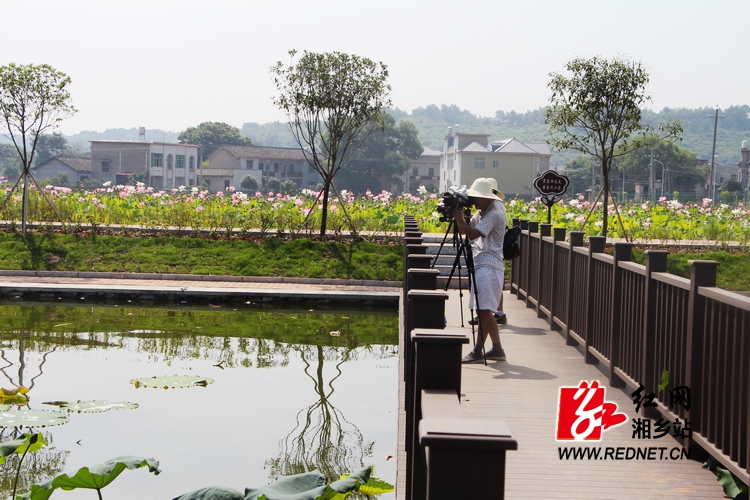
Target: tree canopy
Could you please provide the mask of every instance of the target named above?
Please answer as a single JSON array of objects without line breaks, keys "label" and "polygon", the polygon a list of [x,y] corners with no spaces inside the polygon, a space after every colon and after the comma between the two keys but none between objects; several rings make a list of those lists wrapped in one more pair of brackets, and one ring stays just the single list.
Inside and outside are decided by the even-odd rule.
[{"label": "tree canopy", "polygon": [[66,138],[60,132],[54,132],[51,134],[44,134],[40,135],[36,148],[35,159],[35,165],[40,165],[51,158],[58,157],[85,157],[86,153],[76,146],[71,146]]},{"label": "tree canopy", "polygon": [[386,66],[358,56],[338,52],[326,53],[314,53],[305,51],[295,63],[296,51],[292,49],[289,53],[292,59],[288,66],[279,61],[270,69],[279,94],[272,101],[287,115],[289,128],[310,164],[324,179],[321,227],[321,238],[325,236],[329,191],[335,176],[375,129],[384,129],[383,115],[385,108],[391,104],[388,95],[391,89],[387,82],[388,72]]},{"label": "tree canopy", "polygon": [[[547,110],[545,120],[552,138],[547,141],[557,150],[572,149],[596,158],[600,161],[603,183],[603,221],[602,234],[606,237],[608,217],[607,212],[611,192],[609,180],[613,159],[643,147],[654,134],[654,128],[642,122],[642,106],[651,99],[646,93],[645,87],[649,80],[648,74],[641,64],[621,58],[608,59],[594,57],[590,58],[577,58],[567,63],[566,67],[568,74],[552,73],[548,87],[552,90],[551,105]],[[657,127],[667,137],[678,137],[683,130],[676,121]]]},{"label": "tree canopy", "polygon": [[242,137],[238,128],[222,122],[204,122],[195,127],[191,127],[181,132],[178,136],[178,143],[198,145],[202,147],[202,159],[207,158],[214,150],[223,145],[231,145],[252,146],[253,142],[248,138]]},{"label": "tree canopy", "polygon": [[648,146],[641,150],[631,152],[620,159],[617,165],[625,171],[628,182],[634,182],[649,183],[650,169],[652,163],[651,154],[653,153],[653,164],[655,171],[655,179],[663,183],[663,192],[682,191],[693,191],[697,183],[705,183],[705,169],[697,165],[697,158],[695,153],[677,145],[671,140],[657,140],[650,141]]},{"label": "tree canopy", "polygon": [[364,193],[368,188],[377,193],[382,189],[390,189],[394,176],[404,173],[408,167],[408,159],[414,159],[419,157],[424,149],[418,139],[418,132],[414,124],[408,121],[402,121],[397,124],[391,114],[384,114],[383,119],[384,128],[375,130],[352,156],[348,163],[340,172],[341,183],[350,190],[359,194]]},{"label": "tree canopy", "polygon": [[[28,178],[33,178],[29,170],[33,163],[35,151],[43,131],[56,126],[60,121],[76,112],[68,89],[71,81],[68,76],[46,64],[36,65],[19,65],[12,63],[6,66],[0,66],[0,119],[2,119],[2,131],[13,143],[21,161],[23,184],[23,207],[22,224],[24,235],[26,228],[26,217]],[[6,201],[12,194],[12,189]]]}]

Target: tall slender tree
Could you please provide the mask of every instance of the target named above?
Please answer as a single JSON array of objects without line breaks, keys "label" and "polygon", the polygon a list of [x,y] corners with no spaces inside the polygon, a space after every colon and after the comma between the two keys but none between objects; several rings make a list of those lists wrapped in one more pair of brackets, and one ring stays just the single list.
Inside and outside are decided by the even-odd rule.
[{"label": "tall slender tree", "polygon": [[391,89],[387,82],[388,72],[386,66],[358,56],[338,52],[326,53],[313,53],[305,51],[296,63],[294,59],[298,52],[291,50],[291,63],[287,65],[279,61],[270,69],[279,94],[272,101],[287,115],[289,128],[309,163],[323,178],[321,230],[320,237],[325,237],[329,195],[334,177],[374,130],[383,128],[382,113],[391,104],[388,95]]},{"label": "tall slender tree", "polygon": [[[567,63],[566,68],[569,74],[552,73],[548,87],[552,90],[551,105],[547,110],[545,121],[552,137],[548,142],[558,150],[572,149],[596,158],[600,161],[603,183],[598,199],[603,196],[603,220],[602,235],[606,237],[608,228],[608,204],[610,199],[614,200],[609,182],[613,159],[645,146],[655,135],[654,127],[642,123],[641,107],[651,99],[644,89],[650,78],[642,65],[623,58],[608,59],[597,57],[587,58],[577,58]],[[683,131],[679,122],[670,122],[657,126],[662,138],[678,138]]]},{"label": "tall slender tree", "polygon": [[[20,181],[23,181],[22,216],[22,231],[26,233],[29,179],[37,183],[30,171],[33,164],[36,147],[43,131],[56,126],[63,120],[76,112],[68,89],[71,81],[68,76],[46,64],[36,65],[19,65],[12,63],[6,66],[0,66],[0,116],[3,126],[2,131],[13,143],[23,166],[21,175],[1,206],[5,205]],[[53,210],[60,217],[51,202],[47,199]],[[44,194],[38,183],[37,188]]]}]

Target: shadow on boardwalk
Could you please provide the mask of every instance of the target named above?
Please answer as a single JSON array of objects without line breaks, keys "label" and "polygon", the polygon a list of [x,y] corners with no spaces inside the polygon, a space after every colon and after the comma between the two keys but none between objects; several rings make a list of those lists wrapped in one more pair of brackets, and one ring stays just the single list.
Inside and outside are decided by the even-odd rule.
[{"label": "shadow on boardwalk", "polygon": [[[501,339],[509,361],[462,366],[462,410],[465,418],[494,418],[506,421],[511,427],[518,442],[518,450],[507,454],[506,499],[568,498],[579,499],[720,499],[725,498],[715,476],[695,460],[668,458],[672,449],[681,447],[670,435],[657,439],[633,439],[633,418],[638,418],[633,401],[623,390],[608,388],[606,378],[595,365],[586,365],[576,347],[566,346],[563,338],[513,295],[505,292],[505,309],[509,319],[508,324],[501,327]],[[601,441],[573,445],[573,441],[559,442],[555,440],[557,409],[559,388],[564,386],[576,387],[583,380],[598,380],[607,389],[605,399],[618,404],[618,410],[629,416],[627,421],[606,431]],[[616,449],[649,448],[656,448],[654,460],[616,460]],[[602,448],[598,459],[560,459],[559,448]],[[449,328],[461,327],[458,291],[449,291],[450,297],[446,305],[446,314]],[[465,315],[465,331],[471,336],[471,328]],[[613,448],[613,454],[604,458],[605,448]],[[467,298],[464,294],[465,314]]]}]

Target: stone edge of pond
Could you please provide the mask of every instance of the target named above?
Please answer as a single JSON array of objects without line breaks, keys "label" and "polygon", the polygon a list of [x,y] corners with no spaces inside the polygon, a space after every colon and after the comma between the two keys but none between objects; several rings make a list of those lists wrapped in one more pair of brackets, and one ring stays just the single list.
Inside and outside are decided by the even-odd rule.
[{"label": "stone edge of pond", "polygon": [[69,278],[114,279],[157,280],[192,281],[221,282],[266,283],[332,285],[354,286],[395,287],[402,287],[402,281],[389,281],[321,278],[304,278],[248,276],[208,275],[188,274],[142,273],[83,272],[73,271],[34,271],[12,270],[0,270],[0,276],[36,277],[41,278]]}]

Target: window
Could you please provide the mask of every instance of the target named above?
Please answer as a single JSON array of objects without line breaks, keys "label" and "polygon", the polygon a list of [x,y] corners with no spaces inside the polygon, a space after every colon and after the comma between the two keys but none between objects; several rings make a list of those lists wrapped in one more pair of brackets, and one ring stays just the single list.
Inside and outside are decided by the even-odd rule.
[{"label": "window", "polygon": [[429,168],[428,173],[429,176],[432,177],[434,176],[434,168]]},{"label": "window", "polygon": [[481,158],[478,157],[474,158],[474,168],[477,170],[484,170],[485,168],[485,158]]},{"label": "window", "polygon": [[190,170],[194,170],[195,168],[195,158],[194,156],[190,156],[189,161],[189,168]]},{"label": "window", "polygon": [[499,168],[499,160],[493,160],[493,164],[492,165],[493,169],[495,169]]},{"label": "window", "polygon": [[295,165],[293,164],[289,164],[289,168],[288,172],[290,173],[294,173],[295,171]]},{"label": "window", "polygon": [[169,169],[173,168],[173,157],[170,153],[167,157],[167,168]]},{"label": "window", "polygon": [[263,162],[259,162],[258,166],[259,170],[263,171],[265,167],[265,164]]},{"label": "window", "polygon": [[412,170],[412,175],[415,176],[419,175],[418,172],[418,167],[413,167]]},{"label": "window", "polygon": [[101,172],[104,173],[109,173],[110,171],[111,164],[110,160],[102,160],[101,163]]},{"label": "window", "polygon": [[81,175],[80,177],[80,181],[85,181],[89,179],[89,176],[85,175]]},{"label": "window", "polygon": [[252,170],[253,168],[253,166],[254,160],[248,159],[246,160],[245,161],[245,169]]},{"label": "window", "polygon": [[151,156],[151,166],[154,167],[159,167],[163,166],[163,154],[159,153],[152,153]]},{"label": "window", "polygon": [[228,189],[230,185],[230,180],[224,180],[224,189]]},{"label": "window", "polygon": [[311,174],[315,172],[315,170],[313,166],[312,165],[308,165],[308,173]]},{"label": "window", "polygon": [[175,167],[178,168],[184,168],[185,166],[185,155],[176,155],[175,163]]},{"label": "window", "polygon": [[193,186],[194,185],[194,181],[193,179],[189,179],[189,186]]},{"label": "window", "polygon": [[209,189],[211,187],[211,183],[210,179],[204,179],[204,182]]},{"label": "window", "polygon": [[280,164],[279,163],[275,163],[274,166],[274,172],[279,172],[280,168]]}]

